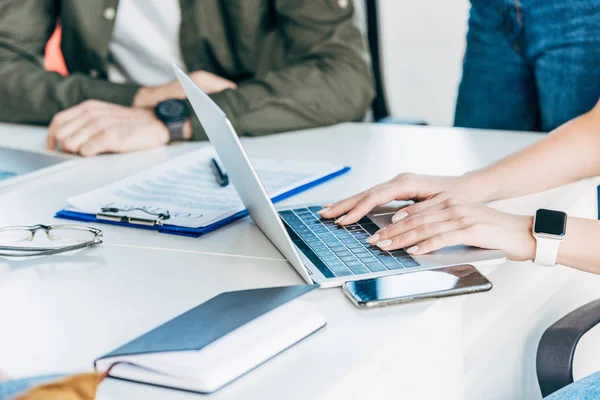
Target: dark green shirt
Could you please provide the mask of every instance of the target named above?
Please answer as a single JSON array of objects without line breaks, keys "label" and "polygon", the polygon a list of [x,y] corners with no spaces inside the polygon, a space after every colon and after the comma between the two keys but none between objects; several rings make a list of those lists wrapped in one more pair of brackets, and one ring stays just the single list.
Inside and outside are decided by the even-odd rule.
[{"label": "dark green shirt", "polygon": [[[189,71],[206,70],[236,82],[239,88],[210,95],[226,113],[240,134],[257,135],[326,125],[363,118],[373,96],[372,79],[365,42],[357,25],[352,1],[340,0],[180,0],[182,19],[180,29],[180,44],[184,61]],[[10,122],[48,124],[56,113],[90,98],[130,106],[139,86],[132,84],[118,84],[107,81],[108,48],[116,18],[105,18],[107,7],[117,9],[118,0],[0,0],[0,120]],[[63,29],[61,48],[70,74],[66,77],[43,69],[43,58],[45,46],[59,19]],[[194,120],[194,137],[202,140],[205,136],[198,121]]]}]

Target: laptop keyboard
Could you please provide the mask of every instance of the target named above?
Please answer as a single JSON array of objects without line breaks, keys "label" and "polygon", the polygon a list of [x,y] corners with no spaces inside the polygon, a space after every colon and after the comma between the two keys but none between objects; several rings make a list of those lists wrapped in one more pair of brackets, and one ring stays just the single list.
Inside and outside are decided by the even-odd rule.
[{"label": "laptop keyboard", "polygon": [[295,245],[312,261],[325,277],[330,278],[364,274],[419,267],[418,263],[402,249],[388,252],[368,244],[365,240],[379,229],[369,218],[365,217],[356,223],[342,227],[335,224],[333,219],[322,219],[317,213],[322,207],[310,207],[283,211],[279,213],[290,236]]}]

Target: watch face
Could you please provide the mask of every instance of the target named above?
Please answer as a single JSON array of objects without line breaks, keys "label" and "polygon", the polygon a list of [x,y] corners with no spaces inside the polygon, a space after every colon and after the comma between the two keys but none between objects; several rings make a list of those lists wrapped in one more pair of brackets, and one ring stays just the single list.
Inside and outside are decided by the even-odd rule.
[{"label": "watch face", "polygon": [[184,101],[178,100],[167,100],[158,104],[156,108],[156,113],[158,118],[167,123],[172,122],[181,121],[188,117],[188,110],[186,105]]},{"label": "watch face", "polygon": [[544,209],[539,209],[536,213],[534,231],[537,234],[542,234],[563,237],[566,232],[567,215],[563,212]]}]

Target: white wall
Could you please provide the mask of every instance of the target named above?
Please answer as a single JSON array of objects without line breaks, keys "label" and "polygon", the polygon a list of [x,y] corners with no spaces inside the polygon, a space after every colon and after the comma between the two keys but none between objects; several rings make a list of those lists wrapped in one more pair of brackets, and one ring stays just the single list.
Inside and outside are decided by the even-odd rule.
[{"label": "white wall", "polygon": [[469,5],[468,0],[379,0],[385,83],[392,116],[401,117],[422,118],[432,125],[452,126],[458,84],[460,80],[465,43]]}]

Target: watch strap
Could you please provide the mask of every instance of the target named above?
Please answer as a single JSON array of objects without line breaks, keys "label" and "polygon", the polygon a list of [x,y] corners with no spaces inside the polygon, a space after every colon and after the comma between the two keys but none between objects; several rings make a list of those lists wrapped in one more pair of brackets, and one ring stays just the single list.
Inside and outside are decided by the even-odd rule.
[{"label": "watch strap", "polygon": [[536,248],[535,263],[539,265],[551,267],[556,265],[557,258],[561,240],[540,237],[536,237]]},{"label": "watch strap", "polygon": [[170,122],[166,124],[167,128],[169,132],[169,142],[176,142],[183,141],[184,139],[184,130],[185,120],[181,120],[183,121]]}]

